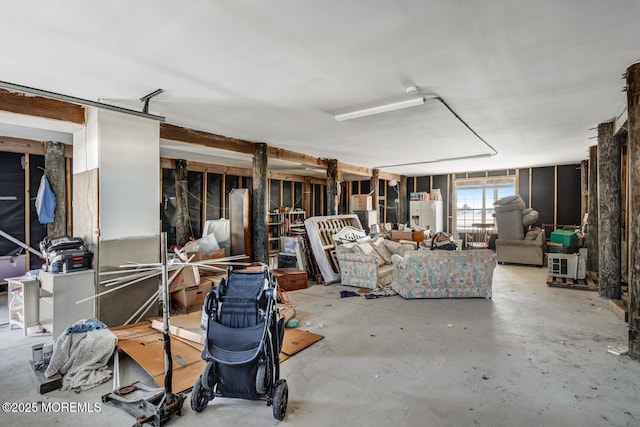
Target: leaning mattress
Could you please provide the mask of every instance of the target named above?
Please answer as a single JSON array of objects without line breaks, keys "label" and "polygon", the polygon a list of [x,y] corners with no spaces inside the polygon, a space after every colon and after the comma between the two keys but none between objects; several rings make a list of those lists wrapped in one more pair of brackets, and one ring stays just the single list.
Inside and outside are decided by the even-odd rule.
[{"label": "leaning mattress", "polygon": [[363,229],[357,214],[343,214],[345,215],[321,216],[311,217],[305,220],[305,227],[309,240],[312,252],[316,260],[323,279],[326,283],[331,283],[340,281],[340,274],[338,264],[335,258],[335,245],[333,241],[332,236],[337,233],[346,226],[350,226]]}]

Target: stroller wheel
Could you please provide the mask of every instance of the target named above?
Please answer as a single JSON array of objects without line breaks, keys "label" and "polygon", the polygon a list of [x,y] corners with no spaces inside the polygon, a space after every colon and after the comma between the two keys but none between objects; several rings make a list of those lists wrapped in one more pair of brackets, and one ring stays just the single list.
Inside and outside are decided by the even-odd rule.
[{"label": "stroller wheel", "polygon": [[273,412],[274,418],[281,422],[284,419],[286,412],[288,400],[288,388],[286,380],[282,379],[276,382],[273,399]]},{"label": "stroller wheel", "polygon": [[269,389],[272,383],[271,375],[272,377],[271,366],[266,360],[259,363],[257,372],[256,377],[256,392],[261,395],[264,395]]},{"label": "stroller wheel", "polygon": [[202,377],[199,377],[196,382],[193,388],[191,393],[191,397],[190,401],[192,409],[197,412],[202,412],[207,406],[209,401],[213,398],[213,394],[211,392],[204,388],[201,381]]},{"label": "stroller wheel", "polygon": [[215,364],[216,363],[212,361],[208,361],[205,366],[203,373],[201,376],[202,380],[202,385],[205,389],[213,391],[214,388],[217,383]]}]

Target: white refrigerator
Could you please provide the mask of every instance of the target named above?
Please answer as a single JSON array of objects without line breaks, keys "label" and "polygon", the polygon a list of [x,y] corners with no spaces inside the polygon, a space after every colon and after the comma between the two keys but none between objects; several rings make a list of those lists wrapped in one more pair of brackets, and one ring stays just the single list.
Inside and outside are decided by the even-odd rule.
[{"label": "white refrigerator", "polygon": [[443,208],[442,201],[427,200],[425,201],[410,201],[409,205],[410,217],[410,225],[423,227],[434,232],[443,232]]}]

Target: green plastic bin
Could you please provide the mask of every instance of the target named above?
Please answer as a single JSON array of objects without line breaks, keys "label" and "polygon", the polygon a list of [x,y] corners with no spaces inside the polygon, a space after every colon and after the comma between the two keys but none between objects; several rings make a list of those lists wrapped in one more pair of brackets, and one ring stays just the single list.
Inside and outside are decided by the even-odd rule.
[{"label": "green plastic bin", "polygon": [[550,241],[556,243],[560,243],[567,247],[577,247],[578,237],[576,231],[566,230],[556,230],[551,233],[550,237]]}]

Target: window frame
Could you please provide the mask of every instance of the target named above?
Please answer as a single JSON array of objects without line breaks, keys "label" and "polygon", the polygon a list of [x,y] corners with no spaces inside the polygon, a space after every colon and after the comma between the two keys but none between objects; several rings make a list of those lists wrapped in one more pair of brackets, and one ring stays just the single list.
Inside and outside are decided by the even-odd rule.
[{"label": "window frame", "polygon": [[[468,233],[473,231],[472,224],[480,223],[485,224],[492,224],[495,229],[495,219],[492,215],[494,210],[493,207],[493,202],[504,196],[512,194],[517,194],[518,184],[518,179],[517,175],[504,175],[499,176],[468,178],[455,178],[453,182],[453,190],[452,195],[453,201],[452,206],[453,214],[452,218],[454,233]],[[465,219],[470,223],[461,225],[458,216],[460,209],[458,206],[458,191],[466,187],[469,189],[475,187],[482,190],[481,200],[482,204],[481,208],[473,207],[463,210],[471,212],[471,219]],[[505,187],[509,188],[507,192],[503,192]],[[480,213],[478,220],[476,213]],[[486,195],[489,190],[492,194]]]}]

